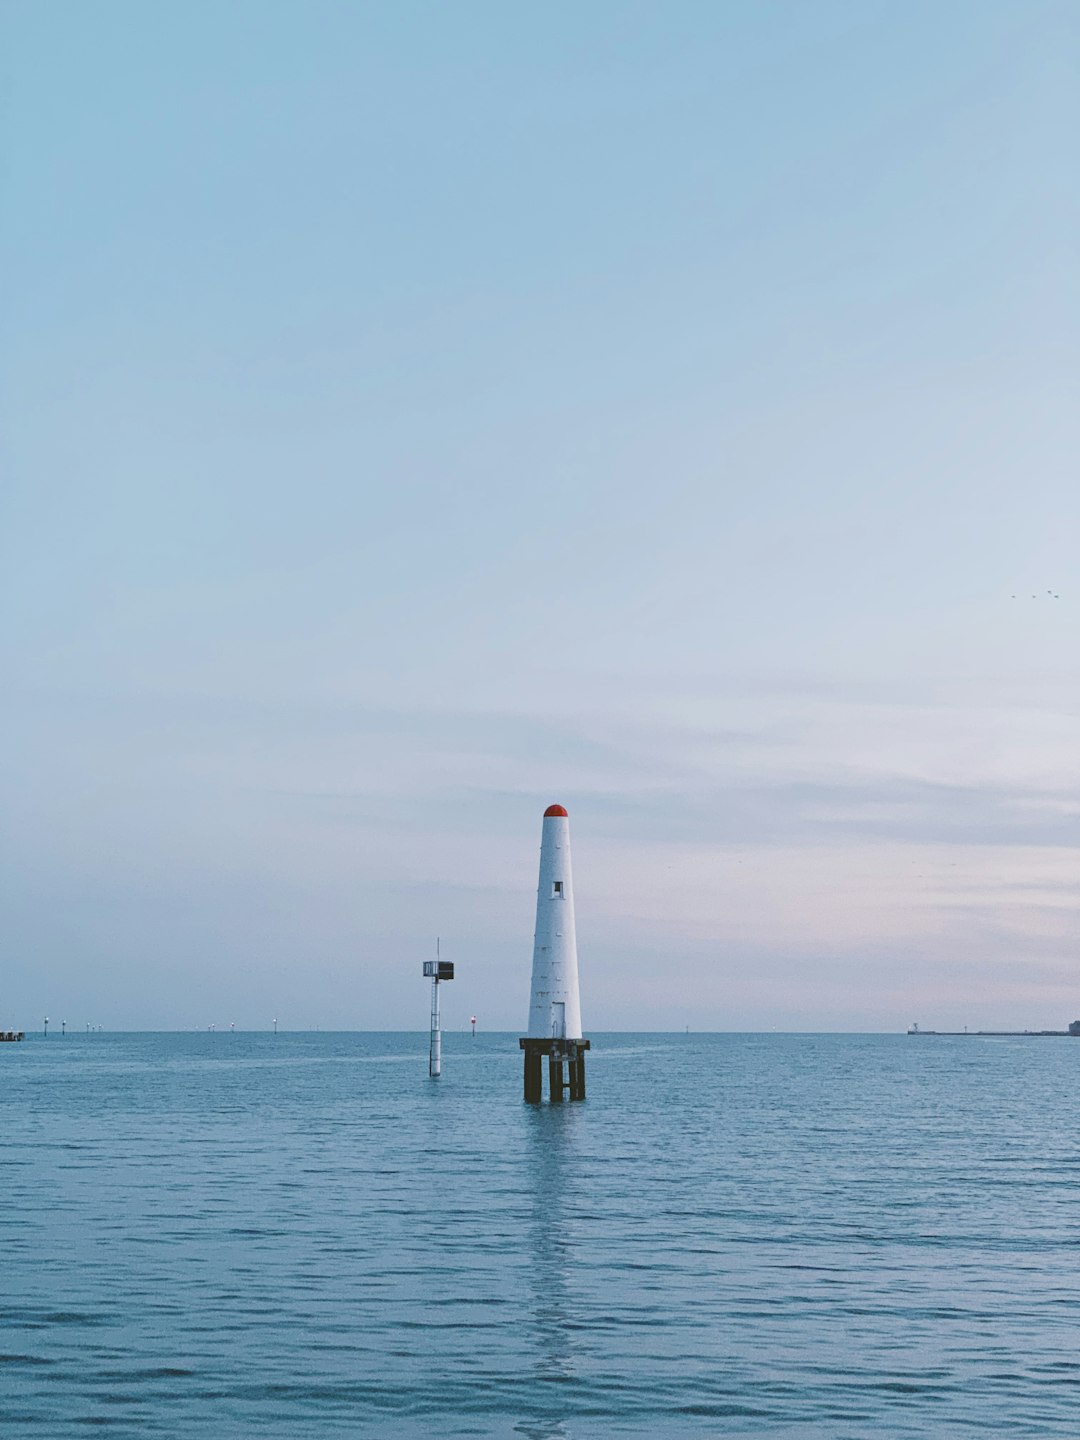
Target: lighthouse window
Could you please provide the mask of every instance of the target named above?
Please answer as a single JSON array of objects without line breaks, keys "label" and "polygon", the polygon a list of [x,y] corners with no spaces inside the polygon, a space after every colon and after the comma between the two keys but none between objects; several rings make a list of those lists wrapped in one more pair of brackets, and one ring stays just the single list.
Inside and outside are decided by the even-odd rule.
[{"label": "lighthouse window", "polygon": [[553,884],[553,898],[558,897],[563,895],[563,881],[555,881]]}]

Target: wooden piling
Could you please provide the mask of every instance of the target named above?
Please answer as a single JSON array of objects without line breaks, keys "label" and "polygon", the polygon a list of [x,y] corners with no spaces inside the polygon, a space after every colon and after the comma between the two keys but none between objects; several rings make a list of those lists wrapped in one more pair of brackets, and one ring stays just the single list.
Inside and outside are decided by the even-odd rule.
[{"label": "wooden piling", "polygon": [[584,1053],[591,1047],[588,1039],[536,1039],[523,1036],[518,1043],[524,1054],[524,1098],[527,1103],[540,1103],[543,1097],[543,1056],[548,1058],[548,1080],[549,1102],[562,1103],[564,1099],[585,1100],[585,1070]]}]

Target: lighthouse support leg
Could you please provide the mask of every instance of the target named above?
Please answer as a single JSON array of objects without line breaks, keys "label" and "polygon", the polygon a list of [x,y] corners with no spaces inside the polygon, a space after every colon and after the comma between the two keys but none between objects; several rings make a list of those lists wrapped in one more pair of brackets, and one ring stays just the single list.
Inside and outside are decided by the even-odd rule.
[{"label": "lighthouse support leg", "polygon": [[524,1098],[527,1103],[540,1103],[542,1099],[542,1054],[537,1050],[527,1048],[524,1052]]},{"label": "lighthouse support leg", "polygon": [[544,1056],[548,1058],[549,1098],[551,1103],[585,1099],[585,1052],[591,1047],[588,1039],[566,1040],[549,1040],[524,1037],[519,1042],[524,1055],[524,1098],[527,1103],[541,1103],[543,1096],[543,1074]]},{"label": "lighthouse support leg", "polygon": [[574,1100],[583,1100],[585,1096],[585,1070],[584,1051],[576,1048],[571,1051],[568,1067],[569,1099]]}]

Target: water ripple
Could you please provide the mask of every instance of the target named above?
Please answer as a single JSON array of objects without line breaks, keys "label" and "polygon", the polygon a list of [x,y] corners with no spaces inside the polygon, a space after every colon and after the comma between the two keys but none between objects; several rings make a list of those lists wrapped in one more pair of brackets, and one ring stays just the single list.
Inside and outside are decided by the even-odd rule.
[{"label": "water ripple", "polygon": [[5,1152],[3,1300],[4,1434],[56,1436],[93,1428],[124,1438],[310,1440],[369,1434],[400,1440],[431,1433],[533,1440],[597,1440],[620,1436],[773,1436],[803,1440],[1076,1435],[1080,1290],[1075,1263],[1080,1217],[1072,1107],[1080,1044],[978,1046],[892,1037],[597,1037],[587,1105],[532,1109],[521,1105],[515,1037],[446,1035],[444,1080],[427,1081],[423,1036],[100,1036],[30,1041],[0,1055]]}]

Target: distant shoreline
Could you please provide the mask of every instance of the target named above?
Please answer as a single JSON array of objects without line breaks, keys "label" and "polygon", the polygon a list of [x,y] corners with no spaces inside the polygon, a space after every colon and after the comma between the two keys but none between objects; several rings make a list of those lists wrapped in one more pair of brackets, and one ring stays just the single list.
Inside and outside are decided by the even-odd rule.
[{"label": "distant shoreline", "polygon": [[922,1036],[944,1038],[960,1037],[965,1038],[1002,1038],[1013,1037],[1044,1038],[1055,1037],[1080,1038],[1080,1032],[1069,1029],[1064,1030],[976,1031],[967,1030],[946,1032],[920,1029],[912,1026],[906,1033],[910,1036],[918,1037]]}]

